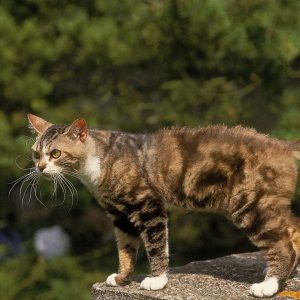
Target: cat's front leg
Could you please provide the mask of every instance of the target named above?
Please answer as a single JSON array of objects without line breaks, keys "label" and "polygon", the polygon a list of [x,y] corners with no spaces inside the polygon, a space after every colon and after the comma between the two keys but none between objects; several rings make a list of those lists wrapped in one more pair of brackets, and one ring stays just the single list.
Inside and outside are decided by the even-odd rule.
[{"label": "cat's front leg", "polygon": [[[144,227],[141,236],[143,240],[150,264],[151,270],[151,277],[146,277],[141,283],[140,288],[150,290],[159,290],[165,287],[168,281],[167,273],[168,273],[169,258],[168,239],[167,214],[163,211],[155,217],[150,213],[145,213],[144,218],[147,218],[147,216],[152,216],[152,218],[144,223]],[[143,218],[143,215],[140,216]]]},{"label": "cat's front leg", "polygon": [[[121,220],[120,218],[114,221],[115,227],[115,232],[117,241],[119,261],[119,268],[118,273],[113,273],[107,277],[106,284],[112,286],[119,286],[124,285],[129,282],[130,277],[133,273],[136,260],[137,253],[139,245],[139,241],[138,232],[134,230],[134,227],[124,218]],[[121,227],[122,229],[118,228]]]}]

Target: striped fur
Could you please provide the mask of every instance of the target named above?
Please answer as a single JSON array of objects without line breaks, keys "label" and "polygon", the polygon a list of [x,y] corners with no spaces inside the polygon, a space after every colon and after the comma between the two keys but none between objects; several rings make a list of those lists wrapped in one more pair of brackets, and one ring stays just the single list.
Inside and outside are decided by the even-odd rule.
[{"label": "striped fur", "polygon": [[[64,163],[64,167],[75,169],[80,173],[86,168],[88,157],[92,155],[99,158],[99,178],[93,182],[82,174],[82,181],[89,189],[105,210],[115,226],[120,260],[119,273],[110,278],[109,282],[120,285],[124,284],[133,272],[140,237],[144,243],[150,263],[153,282],[142,283],[142,287],[146,286],[151,288],[151,284],[161,288],[166,284],[165,277],[159,277],[168,272],[168,232],[166,205],[171,204],[190,209],[197,209],[205,211],[214,211],[222,213],[249,236],[250,240],[264,253],[268,264],[266,280],[263,284],[252,286],[251,293],[256,296],[268,296],[277,292],[294,270],[298,263],[300,247],[300,222],[291,214],[290,201],[294,194],[297,177],[296,160],[299,144],[272,139],[253,130],[240,127],[228,128],[224,126],[214,126],[192,129],[187,128],[162,130],[157,133],[148,135],[94,130],[89,130],[85,141],[74,140],[66,134],[67,127],[59,127],[53,125],[37,138],[37,145],[53,145],[66,151],[65,160],[57,160],[57,164]],[[163,278],[163,283],[156,285],[159,278]],[[68,154],[71,158],[68,164]]]}]

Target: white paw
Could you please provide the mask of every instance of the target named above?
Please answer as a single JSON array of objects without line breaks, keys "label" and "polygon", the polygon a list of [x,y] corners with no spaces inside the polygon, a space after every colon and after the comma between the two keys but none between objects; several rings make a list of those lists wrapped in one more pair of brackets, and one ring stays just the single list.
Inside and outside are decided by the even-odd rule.
[{"label": "white paw", "polygon": [[277,293],[279,288],[278,279],[275,277],[272,277],[268,278],[264,281],[260,283],[253,284],[250,289],[251,296],[252,295],[258,297],[270,297]]},{"label": "white paw", "polygon": [[115,280],[115,278],[117,275],[118,274],[114,273],[110,275],[109,275],[106,280],[106,284],[109,286],[118,286],[118,285]]},{"label": "white paw", "polygon": [[161,274],[163,275],[152,277],[147,277],[141,282],[140,287],[141,289],[152,290],[159,290],[165,287],[168,281],[167,275],[165,274]]}]

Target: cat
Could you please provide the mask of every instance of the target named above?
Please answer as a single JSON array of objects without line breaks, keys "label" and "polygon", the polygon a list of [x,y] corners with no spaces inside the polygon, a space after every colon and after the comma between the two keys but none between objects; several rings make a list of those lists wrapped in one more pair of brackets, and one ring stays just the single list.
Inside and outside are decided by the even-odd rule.
[{"label": "cat", "polygon": [[134,134],[122,132],[88,129],[85,119],[77,119],[70,125],[55,125],[29,113],[28,118],[31,128],[38,134],[32,149],[36,172],[48,178],[70,173],[76,174],[104,209],[113,223],[117,241],[119,261],[119,271],[107,277],[106,284],[110,286],[121,286],[127,283],[133,273],[140,240],[144,243],[151,269],[151,277],[147,277],[140,283],[140,289],[157,290],[164,288],[168,281],[169,250],[168,245],[168,223],[166,206],[170,204],[189,209],[219,212],[223,214],[248,235],[249,239],[263,252],[267,262],[265,281],[251,285],[250,294],[259,297],[270,297],[278,292],[298,265],[300,249],[300,223],[290,210],[290,200],[294,194],[297,178],[296,159],[300,159],[300,142],[277,140],[250,129],[239,126],[229,128],[222,125],[217,125],[200,128],[181,128],[165,129],[152,134]]}]

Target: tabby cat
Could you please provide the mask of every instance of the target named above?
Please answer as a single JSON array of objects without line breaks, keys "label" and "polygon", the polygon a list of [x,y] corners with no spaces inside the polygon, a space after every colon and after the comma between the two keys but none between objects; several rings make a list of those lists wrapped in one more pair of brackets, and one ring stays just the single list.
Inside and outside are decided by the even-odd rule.
[{"label": "tabby cat", "polygon": [[297,179],[296,158],[300,159],[300,142],[276,140],[250,129],[239,126],[230,128],[218,125],[201,128],[178,128],[161,130],[153,134],[132,134],[123,132],[88,129],[85,120],[79,119],[68,125],[54,125],[30,113],[28,117],[30,125],[37,133],[36,141],[32,148],[36,172],[43,176],[53,178],[69,173],[76,174],[104,209],[114,224],[119,254],[119,269],[117,274],[111,274],[106,281],[107,285],[118,286],[126,284],[133,273],[140,239],[144,242],[151,268],[151,277],[146,277],[140,284],[141,289],[156,290],[164,288],[168,281],[168,265],[169,261],[167,203],[190,209],[219,212],[223,214],[248,235],[249,239],[264,253],[268,265],[264,282],[251,285],[250,294],[259,297],[273,296],[281,288],[298,265],[300,250],[300,223],[290,210],[290,201],[294,194]]}]

